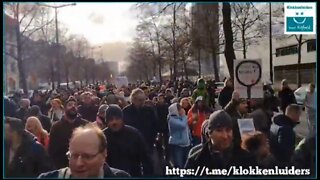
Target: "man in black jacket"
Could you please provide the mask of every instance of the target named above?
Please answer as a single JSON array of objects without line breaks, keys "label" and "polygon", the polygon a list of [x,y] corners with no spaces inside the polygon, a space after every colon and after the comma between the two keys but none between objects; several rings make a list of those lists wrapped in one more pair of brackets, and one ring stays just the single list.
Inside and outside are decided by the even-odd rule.
[{"label": "man in black jacket", "polygon": [[68,157],[68,164],[66,167],[53,171],[41,174],[38,178],[57,178],[61,179],[74,178],[84,178],[88,179],[95,178],[121,177],[130,177],[130,175],[124,171],[110,167],[105,161],[107,154],[107,148],[106,150],[107,143],[106,138],[100,128],[90,123],[83,127],[79,127],[73,131],[70,141],[69,146],[69,151],[64,155]]},{"label": "man in black jacket", "polygon": [[288,85],[288,83],[284,78],[281,83],[282,86],[280,92],[279,90],[278,96],[280,100],[280,107],[283,112],[284,115],[286,110],[286,109],[288,105],[292,104],[296,104],[296,101],[293,90],[292,91]]},{"label": "man in black jacket", "polygon": [[231,100],[233,91],[234,91],[233,87],[233,83],[231,78],[229,78],[225,80],[225,82],[224,86],[219,95],[218,100],[219,104],[223,109]]},{"label": "man in black jacket", "polygon": [[88,123],[88,121],[81,119],[77,112],[77,103],[74,97],[70,97],[67,101],[65,108],[65,114],[60,121],[56,122],[51,128],[49,145],[48,149],[50,156],[54,162],[56,168],[62,168],[67,166],[68,164],[68,160],[65,154],[68,150],[68,143],[74,129],[80,126],[82,126]]},{"label": "man in black jacket", "polygon": [[281,114],[275,117],[274,118],[272,126],[271,124],[270,135],[270,146],[272,154],[274,155],[276,159],[284,165],[286,165],[291,159],[294,152],[295,146],[296,135],[293,129],[299,122],[301,111],[299,106],[295,104],[293,104],[288,106],[284,115]]},{"label": "man in black jacket", "polygon": [[53,166],[47,153],[41,144],[37,142],[36,138],[29,132],[24,130],[24,126],[21,120],[16,118],[6,117],[5,120],[5,166],[4,164],[5,172],[4,177],[9,178],[16,177],[31,178],[35,178],[42,173],[53,169]]},{"label": "man in black jacket", "polygon": [[[130,126],[124,125],[122,111],[118,105],[110,105],[106,110],[106,116],[105,116],[107,127],[104,131],[104,133],[108,141],[107,149],[108,153],[107,160],[108,164],[112,167],[121,169],[127,171],[130,175],[134,177],[141,176],[149,176],[153,174],[152,164],[150,155],[147,150],[147,146],[145,141],[141,133],[137,129]],[[142,164],[143,170],[140,169]]]},{"label": "man in black jacket", "polygon": [[[232,143],[233,135],[233,126],[231,117],[224,110],[220,110],[215,112],[210,116],[208,124],[208,130],[210,135],[210,141],[203,145],[203,147],[188,158],[185,168],[192,168],[196,170],[198,166],[205,167],[211,169],[218,169],[229,168],[232,166],[242,166],[243,168],[247,168],[250,166],[254,166],[257,164],[254,156],[243,150],[242,150],[240,146],[235,145]],[[205,176],[205,172],[203,175]]]},{"label": "man in black jacket", "polygon": [[28,110],[30,109],[30,100],[28,99],[21,99],[20,104],[20,108],[16,111],[16,115],[15,117],[19,119],[21,119],[24,124],[26,123],[26,118],[28,114]]},{"label": "man in black jacket", "polygon": [[92,93],[88,92],[86,92],[81,95],[82,97],[82,102],[83,104],[78,107],[78,112],[81,116],[84,119],[88,121],[93,122],[96,120],[96,115],[98,112],[99,107],[98,106],[94,104],[92,97],[93,96]]},{"label": "man in black jacket", "polygon": [[157,116],[155,110],[154,110],[150,107],[148,107],[144,105],[145,103],[146,97],[144,93],[141,89],[135,89],[134,91],[133,89],[131,96],[131,100],[132,104],[129,105],[123,109],[123,119],[125,124],[133,127],[139,130],[142,134],[146,141],[148,146],[148,150],[151,151],[155,142],[155,138],[158,131],[157,120]]}]

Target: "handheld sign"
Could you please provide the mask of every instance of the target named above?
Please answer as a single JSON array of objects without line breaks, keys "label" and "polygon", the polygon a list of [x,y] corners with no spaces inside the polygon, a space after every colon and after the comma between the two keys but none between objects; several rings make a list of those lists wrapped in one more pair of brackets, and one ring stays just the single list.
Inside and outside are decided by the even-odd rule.
[{"label": "handheld sign", "polygon": [[254,123],[252,118],[249,118],[245,119],[238,119],[237,122],[238,120],[239,130],[242,138],[245,135],[247,135],[251,133],[255,132],[255,130]]},{"label": "handheld sign", "polygon": [[263,98],[263,88],[261,80],[262,72],[261,61],[260,59],[258,60],[238,60],[234,61],[235,66],[235,79],[234,86],[236,91],[239,92],[241,98],[249,98],[247,99],[254,98]]}]

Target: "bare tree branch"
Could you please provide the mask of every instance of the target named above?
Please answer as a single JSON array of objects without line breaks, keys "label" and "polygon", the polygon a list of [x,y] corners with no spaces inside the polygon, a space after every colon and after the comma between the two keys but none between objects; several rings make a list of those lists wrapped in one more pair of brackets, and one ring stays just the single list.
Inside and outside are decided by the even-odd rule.
[{"label": "bare tree branch", "polygon": [[16,60],[18,60],[18,57],[13,55],[10,53],[5,51],[5,55],[7,55],[11,57]]}]

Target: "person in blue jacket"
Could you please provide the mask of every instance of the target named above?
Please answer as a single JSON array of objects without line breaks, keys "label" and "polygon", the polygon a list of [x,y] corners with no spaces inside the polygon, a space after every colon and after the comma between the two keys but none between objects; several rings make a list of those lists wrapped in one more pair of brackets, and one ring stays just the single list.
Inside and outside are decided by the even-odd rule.
[{"label": "person in blue jacket", "polygon": [[170,106],[169,107],[168,121],[169,133],[169,140],[170,152],[174,166],[179,168],[183,168],[188,156],[188,153],[190,149],[191,141],[191,136],[190,131],[188,125],[186,113],[182,107],[177,103],[175,103]]}]

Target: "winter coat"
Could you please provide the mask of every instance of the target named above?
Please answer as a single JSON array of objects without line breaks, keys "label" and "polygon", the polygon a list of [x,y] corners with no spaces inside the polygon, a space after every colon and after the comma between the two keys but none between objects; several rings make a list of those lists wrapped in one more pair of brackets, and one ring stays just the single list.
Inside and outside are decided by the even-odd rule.
[{"label": "winter coat", "polygon": [[284,89],[280,91],[279,90],[278,96],[280,100],[280,106],[282,111],[285,112],[287,106],[291,104],[296,104],[296,101],[294,93],[290,88],[286,88]]},{"label": "winter coat", "polygon": [[177,106],[176,102],[175,104],[172,104],[169,108],[168,122],[169,132],[170,137],[169,138],[169,144],[176,145],[184,147],[190,146],[191,140],[190,141],[191,137],[190,131],[188,125],[187,117],[185,116],[180,116],[178,112]]},{"label": "winter coat", "polygon": [[233,90],[234,92],[234,89],[229,87],[224,87],[221,91],[218,98],[218,101],[221,107],[223,108],[231,101]]},{"label": "winter coat", "polygon": [[[57,170],[56,170],[41,174],[38,178],[39,179],[58,179],[63,179],[72,178],[72,174],[71,173],[70,168],[66,167],[68,168],[64,168]],[[103,168],[104,170],[104,177],[102,178],[123,177],[130,177],[130,175],[126,172],[122,170],[114,168],[109,167],[106,163]]]},{"label": "winter coat", "polygon": [[93,122],[96,120],[96,116],[98,112],[99,107],[95,105],[91,105],[87,106],[88,105],[80,105],[78,108],[78,113],[82,116],[80,117],[88,121]]},{"label": "winter coat", "polygon": [[38,176],[42,173],[53,169],[53,165],[50,160],[49,156],[43,147],[31,133],[24,131],[22,138],[22,143],[17,150],[11,163],[9,165],[9,157],[10,145],[7,143],[5,143],[5,173],[4,177],[13,177],[34,178]]},{"label": "winter coat", "polygon": [[168,123],[167,119],[168,115],[168,111],[169,105],[165,103],[163,104],[157,104],[156,107],[157,112],[158,116],[159,132],[161,133],[168,134]]},{"label": "winter coat", "polygon": [[145,106],[139,109],[137,108],[132,104],[130,105],[129,105],[123,109],[123,119],[125,124],[133,127],[139,130],[142,134],[146,141],[148,146],[151,150],[155,141],[156,135],[158,131],[157,121],[157,116],[155,111],[150,107]]},{"label": "winter coat", "polygon": [[[198,167],[203,168],[201,167],[206,167],[210,169],[221,169],[225,168],[228,169],[232,166],[237,166],[237,167],[241,166],[244,168],[248,168],[249,166],[253,166],[257,165],[257,163],[253,155],[244,150],[243,150],[239,147],[235,146],[230,148],[224,152],[220,153],[221,152],[211,152],[210,150],[211,142],[208,142],[202,146],[202,148],[189,157],[186,163],[185,168],[195,169],[195,171]],[[205,172],[203,175],[205,176]]]},{"label": "winter coat", "polygon": [[89,122],[79,117],[77,117],[73,123],[71,123],[64,118],[66,117],[62,117],[61,121],[56,122],[52,127],[49,138],[50,138],[48,151],[57,169],[58,168],[62,168],[68,166],[68,160],[66,154],[68,150],[69,146],[69,140],[71,137],[72,133],[74,129],[80,126],[82,126],[88,123]]},{"label": "winter coat", "polygon": [[298,124],[294,122],[290,119],[290,118],[284,115],[281,114],[274,117],[273,124],[271,125],[270,134],[270,148],[272,153],[278,161],[282,163],[289,163],[294,152],[295,146],[296,135],[293,129]]},{"label": "winter coat", "polygon": [[151,159],[151,155],[147,149],[147,145],[144,138],[140,132],[136,128],[129,126],[125,125],[120,131],[114,132],[108,128],[104,129],[104,133],[107,139],[107,150],[108,154],[107,158],[107,162],[110,166],[124,170],[134,177],[140,176],[142,175],[141,170],[141,163],[143,167],[143,174],[147,176],[152,175],[153,171]]},{"label": "winter coat", "polygon": [[306,169],[310,169],[310,175],[314,177],[316,169],[315,170],[316,158],[316,142],[315,135],[311,136],[309,136],[300,141],[300,142],[296,148],[293,156],[292,161],[293,165],[297,168]]}]

